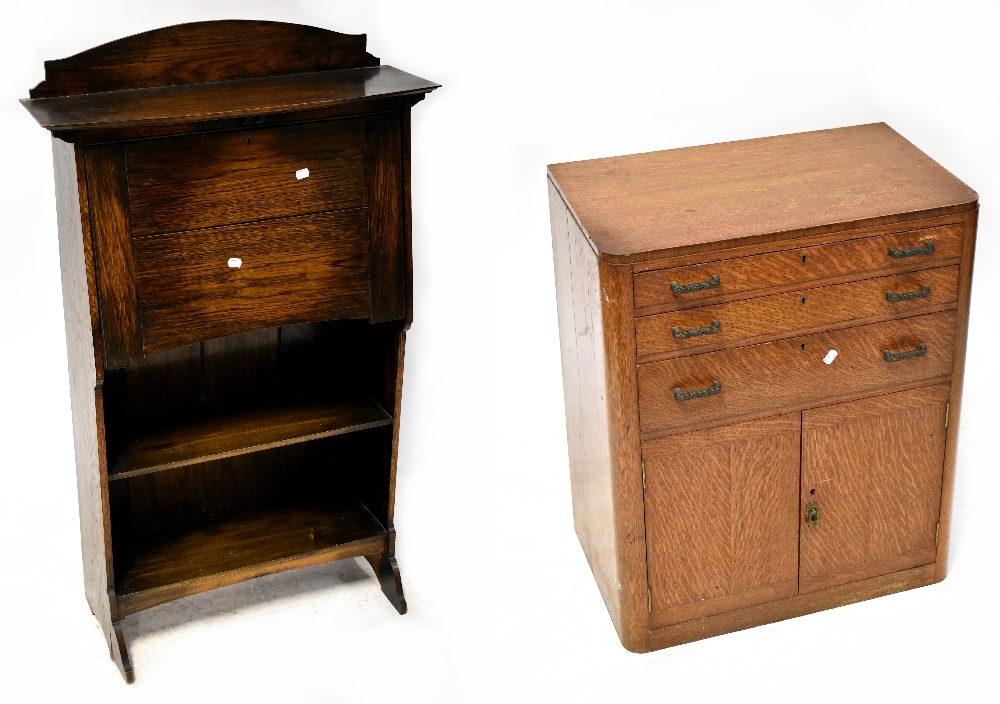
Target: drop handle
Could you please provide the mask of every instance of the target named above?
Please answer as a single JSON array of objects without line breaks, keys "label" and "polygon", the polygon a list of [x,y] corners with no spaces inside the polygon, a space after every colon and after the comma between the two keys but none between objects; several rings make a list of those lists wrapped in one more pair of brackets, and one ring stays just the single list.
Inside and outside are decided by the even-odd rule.
[{"label": "drop handle", "polygon": [[895,353],[883,349],[883,357],[886,362],[896,362],[925,356],[927,353],[927,345],[924,343],[919,343],[916,349]]},{"label": "drop handle", "polygon": [[934,251],[934,241],[927,241],[924,245],[917,247],[902,249],[898,249],[892,246],[888,247],[888,253],[891,258],[902,258],[932,254]]},{"label": "drop handle", "polygon": [[710,326],[694,328],[683,330],[676,326],[672,326],[672,333],[674,338],[679,339],[684,339],[718,333],[721,329],[721,324],[719,320],[713,320]]},{"label": "drop handle", "polygon": [[885,293],[886,299],[890,302],[897,302],[929,297],[931,290],[929,285],[923,284],[919,290],[900,293],[887,290]]},{"label": "drop handle", "polygon": [[675,294],[681,294],[716,288],[720,287],[720,277],[716,274],[712,274],[709,280],[687,284],[680,284],[676,281],[670,281],[671,291]]},{"label": "drop handle", "polygon": [[684,401],[716,395],[721,393],[721,381],[717,380],[709,387],[685,392],[678,388],[672,389],[676,401]]}]

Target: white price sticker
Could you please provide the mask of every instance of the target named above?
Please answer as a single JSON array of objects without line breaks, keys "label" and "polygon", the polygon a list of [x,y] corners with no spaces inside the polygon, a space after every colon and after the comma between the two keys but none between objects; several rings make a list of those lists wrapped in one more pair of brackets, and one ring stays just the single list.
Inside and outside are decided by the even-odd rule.
[{"label": "white price sticker", "polygon": [[228,266],[231,268],[240,268],[242,264],[242,259],[234,257],[228,259]]},{"label": "white price sticker", "polygon": [[303,168],[296,171],[295,174],[297,180],[301,180],[309,177],[309,168]]},{"label": "white price sticker", "polygon": [[830,365],[835,360],[838,355],[838,351],[832,349],[824,356],[823,361],[825,364]]}]

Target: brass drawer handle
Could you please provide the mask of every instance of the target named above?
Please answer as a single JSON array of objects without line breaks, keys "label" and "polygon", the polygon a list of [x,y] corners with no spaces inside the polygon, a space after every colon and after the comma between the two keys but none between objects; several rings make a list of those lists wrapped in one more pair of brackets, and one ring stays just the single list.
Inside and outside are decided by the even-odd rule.
[{"label": "brass drawer handle", "polygon": [[923,246],[904,249],[897,249],[891,246],[888,249],[889,256],[895,258],[901,258],[924,255],[931,254],[934,252],[934,241],[927,241]]},{"label": "brass drawer handle", "polygon": [[711,387],[685,392],[678,388],[673,389],[674,398],[678,401],[684,401],[716,395],[721,393],[721,381],[715,380]]},{"label": "brass drawer handle", "polygon": [[927,352],[927,345],[924,343],[920,343],[916,349],[906,351],[897,353],[893,353],[888,350],[883,350],[883,357],[886,362],[894,362],[925,356]]},{"label": "brass drawer handle", "polygon": [[718,333],[721,329],[721,324],[719,320],[713,320],[710,326],[694,328],[686,330],[682,330],[677,326],[672,326],[672,333],[674,338],[683,339]]},{"label": "brass drawer handle", "polygon": [[698,291],[720,287],[720,278],[718,274],[713,274],[708,281],[697,282],[688,284],[680,284],[676,281],[671,281],[670,286],[673,293],[678,294]]},{"label": "brass drawer handle", "polygon": [[919,290],[901,293],[897,293],[889,290],[885,291],[886,299],[890,302],[897,302],[929,297],[931,289],[929,285],[923,284]]}]

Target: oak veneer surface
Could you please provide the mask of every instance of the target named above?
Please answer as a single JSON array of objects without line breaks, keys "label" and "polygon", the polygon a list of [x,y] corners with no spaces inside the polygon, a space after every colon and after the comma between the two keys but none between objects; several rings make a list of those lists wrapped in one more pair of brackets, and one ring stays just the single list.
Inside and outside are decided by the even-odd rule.
[{"label": "oak veneer surface", "polygon": [[206,525],[188,529],[151,532],[133,550],[135,555],[123,567],[116,586],[118,592],[126,594],[301,555],[318,552],[370,538],[384,539],[385,530],[360,503],[328,508],[281,508],[218,521],[207,521]]},{"label": "oak veneer surface", "polygon": [[799,482],[799,414],[792,414],[655,440],[643,444],[646,481],[645,503],[648,549],[651,629],[795,595],[798,591],[797,495]]},{"label": "oak veneer surface", "polygon": [[945,406],[950,391],[946,384],[803,411],[802,418],[802,503],[817,502],[820,524],[812,528],[801,520],[800,588],[803,593],[934,562],[945,444]]},{"label": "oak veneer surface", "polygon": [[654,258],[667,249],[805,229],[822,225],[860,222],[903,213],[926,211],[941,214],[973,209],[977,194],[883,123],[552,165],[548,168],[590,240],[602,257],[615,262]]},{"label": "oak veneer surface", "polygon": [[398,97],[431,92],[438,85],[389,66],[372,67],[171,86],[146,88],[49,98],[22,99],[22,103],[42,126],[53,131],[82,130],[156,124],[170,124],[301,111],[376,98]]},{"label": "oak veneer surface", "polygon": [[[650,361],[641,357],[648,355],[675,356],[707,346],[730,346],[765,336],[785,336],[795,332],[846,324],[913,315],[947,306],[954,306],[958,293],[958,265],[831,286],[807,289],[636,318],[637,353],[641,362]],[[892,298],[887,292],[895,294],[920,294],[918,298]]]},{"label": "oak veneer surface", "polygon": [[[641,365],[638,372],[641,427],[643,434],[685,427],[723,418],[805,407],[876,393],[879,389],[926,383],[946,377],[951,374],[955,314],[952,310],[938,313],[715,352],[704,353]],[[719,380],[722,392],[708,397],[676,400],[674,388],[685,392],[709,387]],[[917,349],[920,344],[926,345],[925,355],[889,363],[884,359],[885,350],[895,353]],[[830,350],[839,352],[832,365],[823,361]]]},{"label": "oak veneer surface", "polygon": [[392,417],[375,402],[365,397],[338,403],[316,403],[239,413],[192,423],[171,429],[151,432],[136,436],[121,450],[117,460],[109,471],[109,480],[262,450],[392,423]]},{"label": "oak veneer surface", "polygon": [[[370,305],[368,216],[366,209],[360,208],[329,213],[170,234],[138,239],[133,244],[139,302],[142,315],[143,351],[147,356],[195,342],[251,329],[321,320],[368,317]],[[241,259],[238,267],[228,264],[231,258]]]},{"label": "oak veneer surface", "polygon": [[275,22],[240,20],[224,20],[182,24],[148,31],[113,41],[63,59],[45,62],[46,79],[29,92],[32,98],[91,93],[147,87],[189,84],[379,65],[378,59],[366,53],[366,35],[349,35],[315,27]]},{"label": "oak veneer surface", "polygon": [[[364,175],[364,120],[355,119],[262,129],[255,129],[137,141],[127,145],[128,181],[132,233],[134,237],[365,206],[367,202]],[[299,170],[308,168],[308,175],[300,178]]]},{"label": "oak veneer surface", "polygon": [[[763,293],[775,287],[798,285],[830,279],[870,277],[895,271],[957,263],[961,252],[963,227],[954,225],[849,240],[744,257],[638,273],[634,277],[636,308],[656,306],[658,310],[688,307],[705,303],[717,298],[754,292]],[[714,276],[719,276],[718,287],[680,293],[672,291],[671,283],[688,284],[709,280]],[[911,257],[895,258],[889,255],[889,248],[904,249],[926,246],[928,242],[933,243],[933,251]]]}]

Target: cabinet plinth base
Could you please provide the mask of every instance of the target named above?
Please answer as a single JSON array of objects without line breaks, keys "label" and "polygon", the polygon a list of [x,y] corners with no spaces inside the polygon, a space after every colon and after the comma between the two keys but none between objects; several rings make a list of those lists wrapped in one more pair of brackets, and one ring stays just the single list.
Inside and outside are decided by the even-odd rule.
[{"label": "cabinet plinth base", "polygon": [[927,565],[775,601],[760,605],[651,630],[649,634],[649,650],[657,650],[780,621],[932,584],[941,580],[935,576],[935,563]]}]

